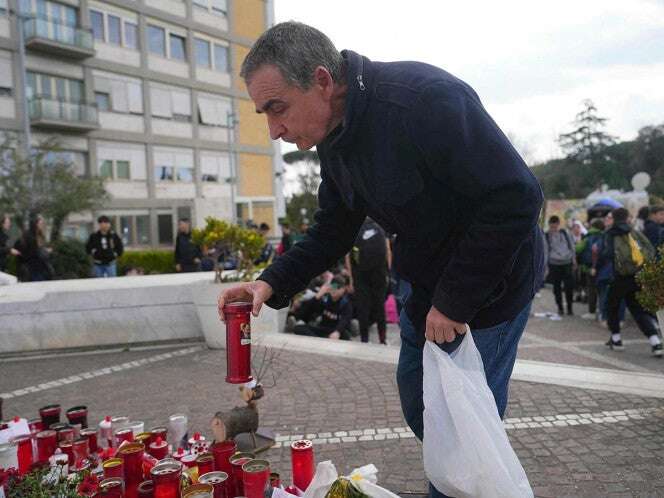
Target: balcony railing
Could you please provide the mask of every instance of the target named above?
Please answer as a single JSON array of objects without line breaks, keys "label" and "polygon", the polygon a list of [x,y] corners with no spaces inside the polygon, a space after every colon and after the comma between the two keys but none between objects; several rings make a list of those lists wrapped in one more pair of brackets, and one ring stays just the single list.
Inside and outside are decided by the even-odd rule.
[{"label": "balcony railing", "polygon": [[36,97],[29,100],[29,113],[32,126],[46,128],[76,131],[90,131],[98,128],[98,111],[96,105],[69,102],[42,97]]},{"label": "balcony railing", "polygon": [[30,18],[24,20],[24,29],[25,43],[28,48],[80,59],[95,55],[93,35],[91,30],[59,23],[51,20],[40,18]]}]

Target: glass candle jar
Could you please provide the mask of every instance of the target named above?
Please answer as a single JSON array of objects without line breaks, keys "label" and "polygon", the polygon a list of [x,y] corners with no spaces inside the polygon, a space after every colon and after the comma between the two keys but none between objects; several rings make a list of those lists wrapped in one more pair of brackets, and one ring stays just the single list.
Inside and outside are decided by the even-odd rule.
[{"label": "glass candle jar", "polygon": [[231,478],[235,496],[243,496],[244,494],[242,465],[256,458],[253,453],[245,452],[237,452],[230,459],[232,470]]},{"label": "glass candle jar", "polygon": [[124,494],[124,480],[120,477],[110,477],[112,478],[107,478],[101,481],[99,485],[99,491],[102,497],[116,498],[123,498]]},{"label": "glass candle jar", "polygon": [[251,460],[242,466],[243,474],[243,479],[244,495],[248,498],[263,498],[266,488],[269,484],[270,467],[268,461],[264,460]]},{"label": "glass candle jar", "polygon": [[154,484],[154,498],[179,498],[180,494],[180,486],[182,471],[181,463],[165,462],[158,464],[150,470],[150,475]]},{"label": "glass candle jar", "polygon": [[214,490],[213,493],[213,498],[233,498],[228,489],[228,479],[229,475],[225,472],[221,471],[215,471],[206,473],[200,475],[198,482],[204,484],[211,484]]},{"label": "glass candle jar", "polygon": [[227,371],[226,382],[236,384],[240,384],[248,382],[252,380],[251,373],[251,330],[250,319],[252,307],[252,303],[243,302],[227,303],[223,309],[226,326],[226,343]]},{"label": "glass candle jar", "polygon": [[198,468],[198,474],[199,476],[206,473],[214,471],[214,456],[210,453],[204,453],[197,456],[196,460],[196,464]]},{"label": "glass candle jar", "polygon": [[125,482],[135,484],[143,481],[143,461],[144,445],[136,442],[131,442],[118,449],[117,456],[123,460],[124,466],[124,470]]},{"label": "glass candle jar", "polygon": [[226,472],[229,476],[232,472],[232,468],[230,462],[230,458],[237,450],[237,445],[235,441],[231,440],[227,440],[214,443],[210,448],[214,457],[215,465],[215,470]]},{"label": "glass candle jar", "polygon": [[60,422],[61,406],[58,404],[50,404],[52,405],[47,405],[39,409],[39,413],[41,418],[43,428],[50,428],[50,425],[54,423]]},{"label": "glass candle jar", "polygon": [[105,478],[117,477],[124,478],[124,462],[122,458],[115,457],[104,461],[102,464],[103,474]]},{"label": "glass candle jar", "polygon": [[84,429],[88,427],[88,420],[87,422],[88,411],[86,406],[81,405],[70,408],[66,412],[66,416],[70,424],[74,425],[79,424]]},{"label": "glass candle jar", "polygon": [[21,475],[28,473],[33,462],[33,450],[32,439],[30,435],[15,436],[11,442],[16,446],[18,465],[18,470]]},{"label": "glass candle jar", "polygon": [[301,440],[291,443],[291,456],[293,484],[302,491],[306,491],[315,473],[315,466],[313,448],[313,443],[309,440]]},{"label": "glass candle jar", "polygon": [[57,447],[57,432],[51,429],[39,432],[36,436],[37,444],[37,457],[38,461],[43,463],[48,462],[49,458],[53,455]]}]

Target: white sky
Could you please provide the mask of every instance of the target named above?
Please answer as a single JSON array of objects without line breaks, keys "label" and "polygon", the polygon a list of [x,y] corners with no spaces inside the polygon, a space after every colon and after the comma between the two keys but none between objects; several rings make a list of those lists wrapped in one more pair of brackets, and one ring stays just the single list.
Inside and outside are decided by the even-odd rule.
[{"label": "white sky", "polygon": [[437,65],[471,84],[481,97],[485,106],[504,131],[514,137],[516,144],[528,159],[544,160],[560,155],[554,138],[567,130],[583,99],[592,98],[601,115],[610,119],[606,130],[622,139],[632,139],[641,126],[664,123],[664,0],[559,0],[555,2],[510,0],[496,1],[396,0],[275,0],[276,22],[293,19],[312,25],[326,33],[339,49],[351,49],[374,60],[417,60]]}]

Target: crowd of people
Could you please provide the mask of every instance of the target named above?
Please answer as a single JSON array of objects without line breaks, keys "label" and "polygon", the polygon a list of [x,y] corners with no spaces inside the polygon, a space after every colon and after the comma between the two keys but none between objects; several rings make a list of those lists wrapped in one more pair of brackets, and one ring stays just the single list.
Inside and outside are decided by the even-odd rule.
[{"label": "crowd of people", "polygon": [[586,319],[596,319],[609,328],[610,336],[605,345],[618,352],[624,348],[621,335],[626,309],[630,311],[639,329],[648,338],[652,352],[656,357],[664,354],[657,318],[644,309],[636,298],[639,287],[636,276],[645,261],[661,257],[660,249],[664,241],[664,206],[652,206],[640,209],[638,218],[634,221],[625,207],[617,207],[593,219],[586,225],[578,220],[573,220],[570,229],[561,226],[561,219],[557,216],[551,216],[548,221],[548,229],[545,235],[548,264],[548,280],[553,286],[553,291],[559,315],[574,315],[574,302],[586,303],[589,310],[581,316]]}]

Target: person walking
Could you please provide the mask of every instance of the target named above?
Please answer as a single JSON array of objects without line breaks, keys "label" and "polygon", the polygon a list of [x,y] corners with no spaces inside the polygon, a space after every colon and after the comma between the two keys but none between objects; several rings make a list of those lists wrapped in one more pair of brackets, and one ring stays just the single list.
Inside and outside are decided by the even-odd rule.
[{"label": "person walking", "polygon": [[353,298],[354,307],[359,323],[361,341],[365,343],[369,342],[369,326],[376,322],[380,344],[386,345],[386,324],[385,303],[388,286],[388,278],[390,247],[384,231],[373,219],[367,218],[360,229],[350,254],[346,255],[346,267],[349,273]]},{"label": "person walking", "polygon": [[580,271],[585,277],[585,284],[588,308],[588,312],[580,316],[584,319],[597,319],[597,305],[598,301],[597,280],[597,271],[598,249],[605,228],[603,220],[600,218],[591,219],[590,227],[587,233],[580,242],[576,244],[577,259]]},{"label": "person walking", "polygon": [[[397,233],[394,261],[400,275],[412,284],[412,291],[401,317],[401,351],[396,375],[405,419],[419,440],[423,438],[422,358],[427,339],[449,352],[456,350],[469,326],[484,363],[487,383],[493,393],[498,413],[502,418],[508,399],[508,383],[535,292],[540,286],[544,266],[542,243],[536,222],[544,199],[536,178],[489,115],[472,87],[440,68],[417,62],[375,62],[350,50],[339,52],[325,34],[303,23],[287,22],[275,25],[259,37],[244,60],[240,71],[257,111],[266,116],[271,138],[295,143],[301,151],[316,146],[321,160],[321,183],[318,193],[319,209],[303,239],[264,270],[257,280],[230,287],[221,293],[218,302],[220,313],[227,302],[253,300],[253,314],[258,314],[263,303],[278,309],[287,306],[292,296],[350,251],[366,215],[372,217],[387,233]],[[445,496],[431,486],[431,497]]]},{"label": "person walking", "polygon": [[197,272],[201,270],[201,263],[202,253],[200,248],[191,241],[191,226],[189,218],[181,218],[178,223],[178,234],[176,238],[175,251],[176,272]]},{"label": "person walking", "polygon": [[606,344],[613,350],[623,350],[619,313],[621,303],[624,299],[627,306],[640,330],[648,338],[653,355],[660,357],[664,354],[662,343],[656,318],[645,310],[636,298],[636,294],[640,289],[635,277],[645,261],[654,259],[655,255],[654,249],[647,238],[641,233],[630,226],[630,214],[626,208],[617,208],[612,211],[613,225],[604,236],[598,259],[611,267],[613,271],[613,279],[610,285],[607,298],[608,318],[608,324],[611,335]]},{"label": "person walking", "polygon": [[11,227],[11,219],[8,215],[3,215],[1,224],[0,225],[0,272],[6,272],[7,269],[8,255],[18,256],[20,255],[19,251],[13,247],[9,247],[9,231]]},{"label": "person walking", "polygon": [[92,257],[93,261],[94,276],[98,278],[107,277],[117,277],[117,271],[116,260],[123,254],[124,250],[123,244],[121,238],[112,230],[110,220],[107,216],[103,215],[98,218],[98,231],[90,235],[86,247],[87,254]]},{"label": "person walking", "polygon": [[15,242],[14,249],[19,253],[17,260],[19,268],[18,272],[22,281],[30,281],[30,282],[51,280],[54,276],[54,270],[50,260],[51,248],[47,245],[45,233],[45,220],[41,215],[31,217],[28,230],[23,232],[22,237]]},{"label": "person walking", "polygon": [[553,290],[558,310],[559,315],[563,315],[565,311],[563,307],[563,302],[562,295],[564,286],[565,299],[567,306],[567,315],[573,315],[574,269],[576,264],[575,255],[575,246],[571,236],[566,229],[560,227],[560,218],[554,215],[549,218],[549,229],[546,234],[546,238],[548,249],[548,256],[549,278],[553,285]]}]

